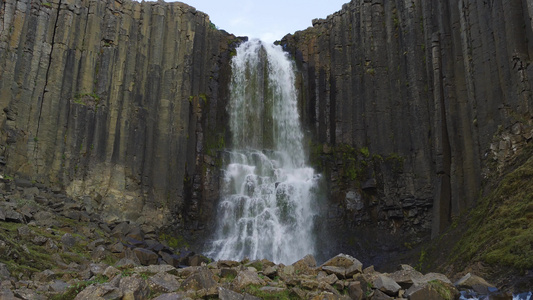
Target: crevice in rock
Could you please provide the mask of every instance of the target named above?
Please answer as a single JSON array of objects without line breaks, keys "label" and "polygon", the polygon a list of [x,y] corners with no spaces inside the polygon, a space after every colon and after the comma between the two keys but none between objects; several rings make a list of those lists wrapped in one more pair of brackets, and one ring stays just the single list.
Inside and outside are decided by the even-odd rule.
[{"label": "crevice in rock", "polygon": [[[41,96],[39,114],[37,122],[37,128],[35,136],[37,138],[39,135],[40,125],[43,107],[44,100],[48,85],[50,71],[52,63],[52,56],[53,58],[55,39],[56,35],[58,26],[58,22],[60,15],[60,13],[62,2],[63,1],[59,0],[56,17],[51,42],[51,48],[49,56],[47,69],[45,77],[45,82]],[[38,147],[38,143],[35,143],[34,151],[37,151]]]}]

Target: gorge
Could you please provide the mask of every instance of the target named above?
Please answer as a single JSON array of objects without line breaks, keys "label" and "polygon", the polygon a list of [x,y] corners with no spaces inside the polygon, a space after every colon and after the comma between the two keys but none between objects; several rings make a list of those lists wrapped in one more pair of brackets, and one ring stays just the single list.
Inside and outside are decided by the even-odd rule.
[{"label": "gorge", "polygon": [[[527,153],[533,135],[531,82],[533,45],[533,3],[523,0],[493,0],[409,1],[353,0],[325,19],[313,19],[313,26],[280,38],[279,44],[295,62],[296,108],[301,119],[303,144],[309,148],[309,165],[322,175],[323,204],[317,205],[316,222],[323,225],[317,239],[317,257],[324,259],[342,251],[370,264],[386,267],[454,226],[459,215],[468,212],[503,178],[517,168],[520,154]],[[231,62],[245,38],[236,37],[213,26],[207,15],[181,2],[135,2],[127,0],[5,0],[0,7],[0,104],[1,110],[0,170],[6,177],[19,178],[63,192],[109,223],[127,221],[184,237],[193,246],[201,246],[216,226],[216,211],[220,195],[224,152],[236,145],[230,128]],[[533,211],[527,203],[523,210],[526,230]],[[529,260],[522,270],[533,268]],[[532,251],[520,249],[523,257]]]}]

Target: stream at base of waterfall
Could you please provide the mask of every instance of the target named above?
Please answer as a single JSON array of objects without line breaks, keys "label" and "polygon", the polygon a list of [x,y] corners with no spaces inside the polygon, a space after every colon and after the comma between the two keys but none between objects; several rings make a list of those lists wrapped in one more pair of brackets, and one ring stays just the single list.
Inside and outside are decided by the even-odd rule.
[{"label": "stream at base of waterfall", "polygon": [[258,40],[251,40],[240,45],[232,62],[231,98],[228,107],[232,140],[232,148],[221,153],[224,164],[221,186],[221,194],[217,212],[217,226],[210,249],[206,254],[218,260],[267,259],[277,263],[290,264],[308,254],[315,254],[314,219],[317,213],[316,196],[320,177],[311,167],[307,166],[302,133],[297,106],[297,92],[294,85],[295,75],[292,62],[281,47],[264,43]]}]

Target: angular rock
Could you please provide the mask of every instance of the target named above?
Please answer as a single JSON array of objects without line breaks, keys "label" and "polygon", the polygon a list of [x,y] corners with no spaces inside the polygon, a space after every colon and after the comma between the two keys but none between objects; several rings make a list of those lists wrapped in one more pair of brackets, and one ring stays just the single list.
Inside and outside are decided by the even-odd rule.
[{"label": "angular rock", "polygon": [[191,266],[201,266],[204,262],[205,264],[209,263],[209,259],[208,258],[204,256],[199,254],[197,254],[190,256],[188,259],[188,265]]},{"label": "angular rock", "polygon": [[412,300],[440,300],[457,299],[459,296],[459,292],[454,286],[449,283],[436,279],[428,282],[418,283],[412,284],[414,285],[405,292],[405,296]]},{"label": "angular rock", "polygon": [[103,275],[109,277],[107,278],[112,278],[116,276],[116,275],[121,273],[122,272],[118,269],[112,266],[108,266],[105,270],[103,274]]},{"label": "angular rock", "polygon": [[163,293],[168,293],[176,291],[180,288],[180,283],[177,277],[173,275],[169,274],[165,272],[160,272],[148,278],[148,283],[152,291]]},{"label": "angular rock", "polygon": [[275,278],[273,277],[277,276],[279,266],[270,266],[268,267],[262,271],[264,275],[269,277],[270,278]]},{"label": "angular rock", "polygon": [[177,272],[176,268],[172,266],[166,264],[162,264],[160,265],[156,265],[142,266],[136,267],[134,268],[134,272],[141,273],[153,273],[153,274],[157,273],[164,272],[172,274],[176,274]]},{"label": "angular rock", "polygon": [[394,298],[383,292],[379,290],[374,290],[374,293],[371,299],[374,300],[389,300],[394,299]]},{"label": "angular rock", "polygon": [[15,297],[14,293],[9,289],[5,288],[1,288],[3,289],[0,289],[0,299],[5,300],[18,300],[22,298]]},{"label": "angular rock", "polygon": [[401,265],[399,270],[394,272],[394,273],[387,275],[393,280],[397,282],[403,289],[407,289],[412,286],[413,282],[414,283],[413,279],[419,279],[423,277],[423,274],[419,272],[410,266],[408,265]]},{"label": "angular rock", "polygon": [[472,290],[480,294],[487,294],[496,288],[491,284],[482,278],[470,273],[468,273],[460,279],[453,284],[459,289],[463,289]]},{"label": "angular rock", "polygon": [[24,287],[20,288],[19,288],[14,291],[14,295],[20,298],[15,298],[18,299],[23,299],[42,300],[47,300],[46,296],[39,293],[35,290]]},{"label": "angular rock", "polygon": [[44,271],[36,273],[33,276],[33,280],[39,282],[47,282],[52,280],[56,278],[57,276],[57,275],[54,271],[50,270],[44,270]]},{"label": "angular rock", "polygon": [[63,250],[67,250],[67,251],[76,245],[76,238],[69,233],[65,233],[61,238],[61,241]]},{"label": "angular rock", "polygon": [[146,299],[150,293],[150,289],[147,282],[135,274],[131,276],[124,277],[120,280],[119,287],[120,292],[123,294],[123,299]]},{"label": "angular rock", "polygon": [[312,273],[316,274],[317,271],[315,270],[316,266],[316,262],[315,258],[311,255],[306,255],[304,258],[292,264],[292,265],[295,269],[297,273],[302,274],[308,274]]},{"label": "angular rock", "polygon": [[34,236],[32,239],[32,243],[36,245],[41,246],[45,244],[48,240],[49,239],[43,236],[37,235],[39,236]]},{"label": "angular rock", "polygon": [[54,280],[50,285],[50,289],[54,292],[61,293],[65,292],[69,287],[71,285],[62,280]]},{"label": "angular rock", "polygon": [[250,285],[265,285],[266,283],[264,280],[259,277],[257,273],[251,271],[246,269],[246,270],[239,271],[237,276],[233,282],[232,284],[234,285],[235,289],[240,290],[244,289],[245,288]]},{"label": "angular rock", "polygon": [[233,269],[226,268],[222,268],[220,272],[220,277],[223,278],[236,278],[238,274],[237,270]]},{"label": "angular rock", "polygon": [[283,292],[287,290],[284,288],[269,286],[264,286],[259,289],[261,292],[267,295],[272,295],[270,296],[278,295]]},{"label": "angular rock", "polygon": [[140,265],[137,258],[137,261],[127,258],[121,258],[115,265],[116,267],[131,268]]},{"label": "angular rock", "polygon": [[[110,284],[104,284],[98,285],[94,284],[87,287],[80,292],[74,299],[77,300],[94,300],[99,299],[97,300],[103,299],[119,299],[123,296],[125,296],[120,289]],[[139,298],[128,298],[131,299],[141,299]]]},{"label": "angular rock", "polygon": [[164,251],[161,251],[158,253],[163,260],[164,261],[168,264],[175,267],[179,267],[180,263],[180,260],[178,255],[174,254],[170,254]]},{"label": "angular rock", "polygon": [[0,279],[6,279],[10,277],[11,276],[6,264],[2,263],[0,263]]},{"label": "angular rock", "polygon": [[322,269],[331,274],[331,273],[335,274],[341,278],[349,278],[358,273],[362,273],[362,263],[356,259],[348,255],[344,254],[339,254],[324,263],[321,267]]},{"label": "angular rock", "polygon": [[181,286],[185,291],[190,290],[196,290],[204,289],[209,290],[217,287],[217,281],[214,275],[207,267],[200,267],[185,279]]},{"label": "angular rock", "polygon": [[133,251],[141,264],[144,265],[150,265],[157,264],[159,256],[155,253],[153,251],[142,248],[134,248]]},{"label": "angular rock", "polygon": [[395,296],[401,288],[402,287],[389,277],[381,274],[377,278],[373,280],[373,286],[377,289],[391,296]]},{"label": "angular rock", "polygon": [[219,299],[224,300],[240,300],[244,299],[244,295],[238,293],[228,289],[221,287],[218,288]]},{"label": "angular rock", "polygon": [[356,282],[351,282],[348,286],[348,293],[351,299],[356,300],[361,300],[365,294],[361,286],[361,283],[358,281],[354,281]]},{"label": "angular rock", "polygon": [[4,212],[5,217],[5,221],[9,222],[22,223],[25,221],[23,215],[10,208],[6,208]]},{"label": "angular rock", "polygon": [[217,268],[221,269],[224,268],[231,268],[239,266],[240,264],[239,262],[231,260],[219,260],[221,261],[217,261]]},{"label": "angular rock", "polygon": [[152,299],[153,300],[193,300],[193,299],[187,296],[187,293],[181,292],[177,292],[173,293],[168,293],[160,295]]}]

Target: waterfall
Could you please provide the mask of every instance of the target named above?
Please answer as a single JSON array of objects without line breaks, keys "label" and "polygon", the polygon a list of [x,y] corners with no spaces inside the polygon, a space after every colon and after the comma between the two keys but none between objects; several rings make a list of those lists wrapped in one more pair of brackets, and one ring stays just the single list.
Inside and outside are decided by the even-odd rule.
[{"label": "waterfall", "polygon": [[258,40],[251,40],[237,47],[237,54],[232,60],[232,79],[230,88],[231,98],[228,108],[233,148],[224,154],[225,168],[221,185],[221,196],[217,212],[217,226],[215,236],[208,254],[218,260],[223,259],[241,260],[245,258],[254,259],[268,259],[277,263],[290,264],[308,254],[315,254],[315,239],[313,233],[313,220],[316,213],[316,201],[315,197],[319,175],[315,174],[314,170],[306,165],[306,159],[303,146],[303,138],[297,106],[297,92],[294,85],[295,79],[293,64],[281,47],[264,43]]}]

